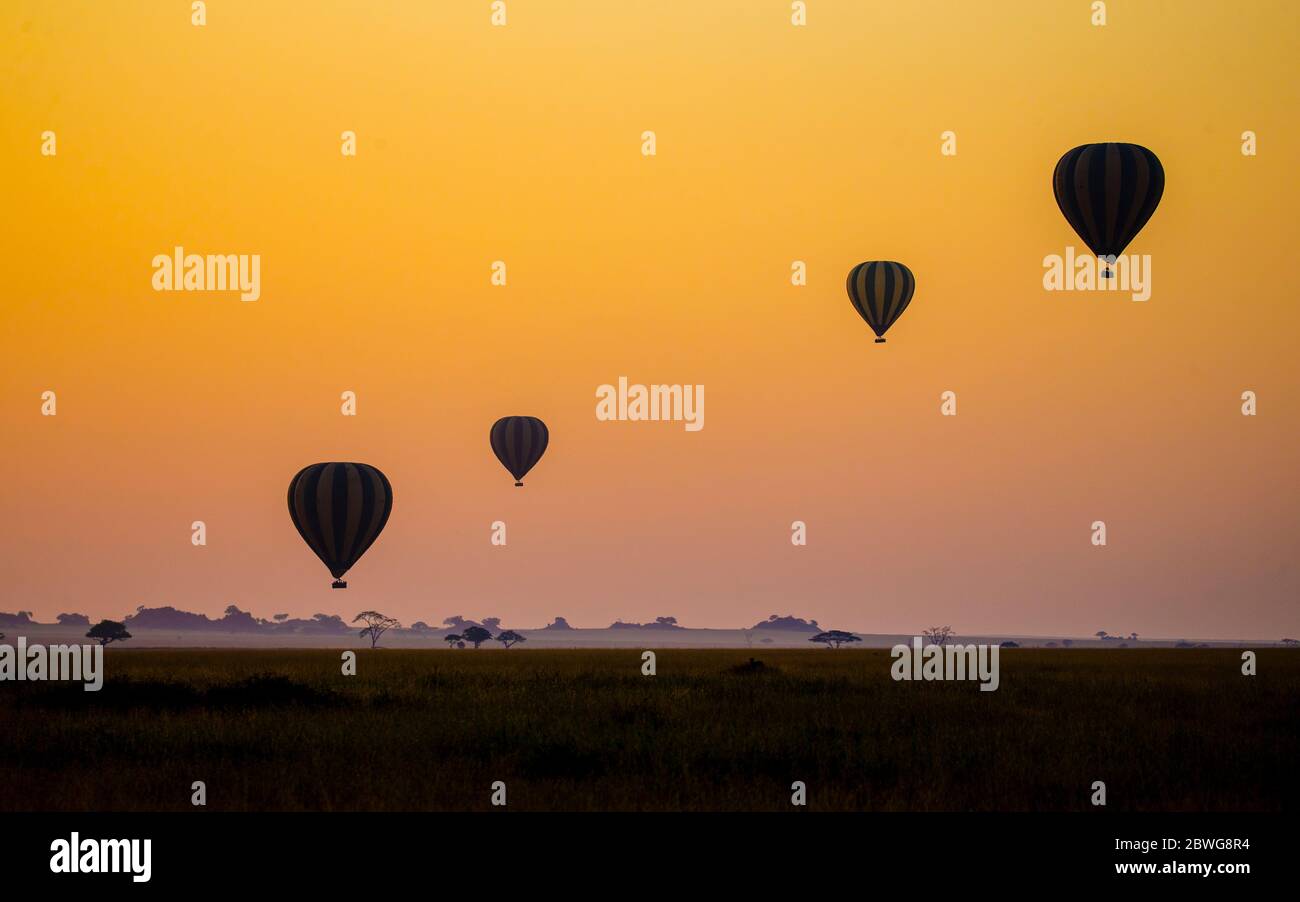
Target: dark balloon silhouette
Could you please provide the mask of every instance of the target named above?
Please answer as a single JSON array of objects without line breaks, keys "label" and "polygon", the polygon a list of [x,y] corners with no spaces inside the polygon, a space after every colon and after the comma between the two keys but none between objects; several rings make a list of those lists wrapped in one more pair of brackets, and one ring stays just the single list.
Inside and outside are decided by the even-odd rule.
[{"label": "dark balloon silhouette", "polygon": [[847,288],[850,299],[855,309],[876,334],[875,343],[885,343],[884,334],[904,312],[912,299],[915,287],[915,279],[908,266],[892,261],[868,261],[853,267],[848,276]]},{"label": "dark balloon silhouette", "polygon": [[334,578],[332,588],[347,588],[347,583],[341,578],[376,540],[388,520],[392,507],[392,488],[386,476],[375,467],[360,463],[329,462],[314,464],[304,468],[291,481],[288,492],[289,512],[295,526],[305,542],[327,567]]},{"label": "dark balloon silhouette", "polygon": [[499,419],[492,427],[490,434],[491,447],[497,458],[516,480],[515,486],[523,486],[522,479],[536,464],[546,451],[549,440],[549,432],[545,423],[536,417],[526,416],[510,416]]},{"label": "dark balloon silhouette", "polygon": [[[1066,220],[1094,254],[1111,264],[1124,250],[1152,216],[1161,198],[1164,188],[1164,170],[1157,156],[1145,147],[1126,143],[1096,143],[1082,145],[1067,152],[1057,163],[1053,177],[1053,189],[1057,203]],[[1108,265],[1103,273],[1103,278],[1111,278],[1112,274]]]}]

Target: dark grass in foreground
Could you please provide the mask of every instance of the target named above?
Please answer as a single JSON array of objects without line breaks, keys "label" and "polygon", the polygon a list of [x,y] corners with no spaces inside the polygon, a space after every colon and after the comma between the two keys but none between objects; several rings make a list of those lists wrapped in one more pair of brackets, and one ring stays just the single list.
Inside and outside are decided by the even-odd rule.
[{"label": "dark grass in foreground", "polygon": [[[1295,810],[1300,797],[1294,765],[1300,751],[1300,652],[1261,650],[1258,677],[1241,676],[1240,652],[1225,650],[1003,651],[1000,690],[982,694],[977,684],[892,682],[888,652],[852,650],[667,650],[658,653],[658,676],[643,677],[638,650],[359,651],[357,677],[341,676],[339,651],[137,651],[110,648],[104,689],[88,694],[78,684],[0,683],[0,810],[188,810],[193,780],[206,782],[209,810],[488,810],[492,781],[507,782],[509,810],[668,809],[788,811],[792,781],[806,782],[810,810],[1091,810],[1092,781],[1105,780],[1110,810]],[[756,654],[765,666],[744,666]]]}]

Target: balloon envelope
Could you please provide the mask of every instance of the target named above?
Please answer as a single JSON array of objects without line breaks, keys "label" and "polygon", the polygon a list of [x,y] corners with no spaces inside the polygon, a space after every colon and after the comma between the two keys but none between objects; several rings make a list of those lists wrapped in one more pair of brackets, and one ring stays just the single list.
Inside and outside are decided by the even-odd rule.
[{"label": "balloon envelope", "polygon": [[526,416],[507,416],[496,421],[490,430],[490,441],[492,449],[497,458],[516,480],[516,486],[522,486],[522,478],[535,466],[547,449],[550,434],[544,422],[536,417]]},{"label": "balloon envelope", "polygon": [[1120,255],[1152,216],[1163,194],[1165,178],[1162,164],[1153,152],[1139,145],[1126,143],[1093,143],[1073,148],[1058,160],[1053,176],[1053,189],[1058,206],[1067,221],[1094,254],[1102,259]]},{"label": "balloon envelope", "polygon": [[327,462],[306,466],[292,479],[288,492],[288,506],[292,521],[305,542],[327,567],[335,579],[334,588],[347,588],[341,578],[375,541],[387,522],[392,508],[392,488],[386,476],[375,467],[363,463]]},{"label": "balloon envelope", "polygon": [[847,281],[848,294],[854,307],[876,334],[876,343],[885,343],[884,334],[902,314],[910,303],[915,289],[915,279],[908,266],[892,261],[869,261],[858,264],[850,271]]}]

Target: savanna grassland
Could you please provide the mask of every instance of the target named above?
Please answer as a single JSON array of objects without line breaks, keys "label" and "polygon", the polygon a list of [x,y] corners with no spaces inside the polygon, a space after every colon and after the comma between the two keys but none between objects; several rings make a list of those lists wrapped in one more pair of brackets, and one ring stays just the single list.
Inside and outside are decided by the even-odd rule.
[{"label": "savanna grassland", "polygon": [[342,676],[339,651],[138,650],[109,648],[103,691],[85,693],[80,684],[0,683],[0,810],[188,810],[193,780],[206,782],[208,810],[487,810],[492,782],[507,782],[509,810],[670,809],[789,810],[792,781],[806,782],[810,810],[1088,810],[1092,781],[1105,780],[1110,810],[1295,810],[1300,799],[1294,765],[1300,755],[1300,652],[1260,649],[1257,677],[1241,676],[1240,652],[1231,650],[1004,650],[998,692],[980,692],[977,683],[893,682],[887,650],[659,651],[656,676],[642,676],[638,650],[359,650],[356,676]]}]

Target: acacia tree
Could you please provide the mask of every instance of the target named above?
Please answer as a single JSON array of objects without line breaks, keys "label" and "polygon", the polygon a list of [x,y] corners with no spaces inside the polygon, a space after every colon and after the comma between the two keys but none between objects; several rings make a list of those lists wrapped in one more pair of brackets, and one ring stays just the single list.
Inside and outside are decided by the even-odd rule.
[{"label": "acacia tree", "polygon": [[122,641],[132,638],[123,623],[109,620],[102,620],[91,628],[85,636],[99,641],[102,647],[114,641]]},{"label": "acacia tree", "polygon": [[502,643],[505,648],[509,648],[513,645],[518,643],[527,641],[526,637],[512,630],[505,630],[496,637],[496,640]]},{"label": "acacia tree", "polygon": [[452,633],[445,636],[444,639],[448,644],[449,648],[459,643],[463,644],[463,638],[460,634]]},{"label": "acacia tree", "polygon": [[363,622],[367,625],[359,632],[362,638],[370,637],[372,648],[376,647],[378,640],[383,633],[390,629],[401,627],[400,622],[381,613],[373,610],[359,613],[351,622],[355,623],[359,621]]},{"label": "acacia tree", "polygon": [[956,638],[950,626],[934,626],[922,631],[922,635],[928,644],[943,646]]},{"label": "acacia tree", "polygon": [[838,648],[842,645],[861,641],[860,637],[846,631],[838,630],[830,630],[810,637],[809,641],[825,644],[829,648]]},{"label": "acacia tree", "polygon": [[462,635],[463,640],[472,644],[477,650],[483,642],[492,639],[491,632],[480,626],[475,625],[465,629]]}]

